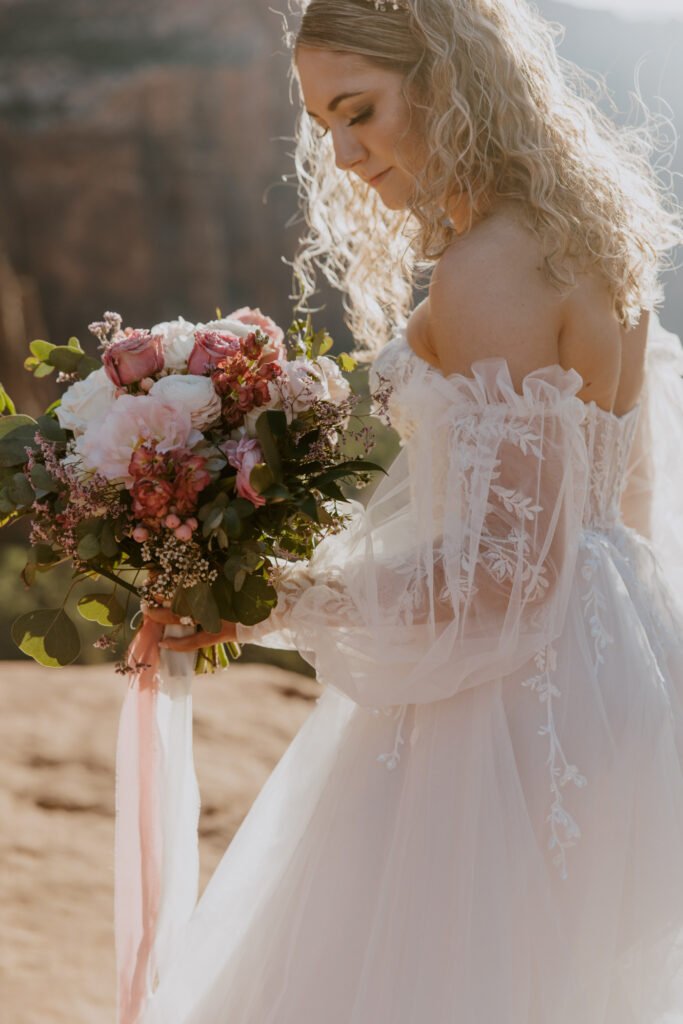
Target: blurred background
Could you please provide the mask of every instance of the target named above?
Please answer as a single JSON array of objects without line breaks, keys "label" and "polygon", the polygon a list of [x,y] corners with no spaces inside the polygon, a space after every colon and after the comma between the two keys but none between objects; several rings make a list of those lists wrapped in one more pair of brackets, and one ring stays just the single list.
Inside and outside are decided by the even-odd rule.
[{"label": "blurred background", "polygon": [[[297,242],[296,187],[282,179],[292,171],[294,109],[290,101],[280,9],[285,0],[107,0],[0,0],[0,379],[23,411],[40,413],[54,396],[52,382],[36,381],[22,368],[29,341],[40,336],[61,345],[74,333],[87,345],[87,324],[107,310],[119,311],[128,325],[141,326],[182,315],[191,320],[209,320],[218,306],[225,312],[243,304],[257,305],[286,327],[291,317],[291,272],[282,259],[291,259]],[[605,77],[621,116],[628,118],[636,80],[644,100],[658,113],[669,113],[678,129],[683,125],[683,13],[677,0],[602,0],[612,11],[597,11],[589,0],[577,0],[579,6],[541,0],[541,13],[565,26],[562,55]],[[8,637],[11,618],[39,603],[50,606],[63,584],[49,574],[27,593],[17,578],[23,563],[24,533],[19,525],[0,534],[0,658],[21,657]],[[349,344],[338,295],[322,290],[318,320],[328,326],[342,349]],[[663,319],[668,328],[683,331],[683,278],[671,273]],[[683,171],[683,152],[678,151],[671,170]],[[105,656],[85,646],[85,661]]]}]

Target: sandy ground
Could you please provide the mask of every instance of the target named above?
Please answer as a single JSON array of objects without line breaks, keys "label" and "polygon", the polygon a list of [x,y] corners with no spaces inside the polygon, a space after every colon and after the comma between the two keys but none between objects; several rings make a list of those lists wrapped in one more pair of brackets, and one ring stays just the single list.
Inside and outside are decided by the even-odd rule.
[{"label": "sandy ground", "polygon": [[[0,667],[0,821],[0,1023],[13,1024],[115,1024],[113,912],[114,755],[118,716],[126,682],[109,668],[78,668],[58,672],[24,662],[4,662]],[[195,756],[202,801],[200,826],[201,884],[202,888],[276,762],[312,709],[322,689],[311,679],[268,666],[236,664],[226,673],[198,678],[194,689]]]}]

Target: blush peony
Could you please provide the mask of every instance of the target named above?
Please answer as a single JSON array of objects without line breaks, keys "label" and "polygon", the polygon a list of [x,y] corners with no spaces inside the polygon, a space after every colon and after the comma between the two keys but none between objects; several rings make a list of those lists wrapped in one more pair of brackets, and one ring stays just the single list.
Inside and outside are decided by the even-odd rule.
[{"label": "blush peony", "polygon": [[193,428],[189,412],[150,395],[140,396],[122,395],[111,407],[105,415],[89,424],[84,434],[77,439],[76,447],[86,469],[97,471],[110,481],[124,481],[128,486],[132,481],[129,468],[133,454],[137,447],[146,441],[156,442],[157,450],[162,453],[178,448],[192,447],[202,439],[202,434]]},{"label": "blush peony", "polygon": [[216,392],[211,378],[192,374],[173,374],[162,378],[152,385],[150,395],[176,407],[184,409],[189,413],[193,427],[199,430],[204,430],[218,422],[221,416],[221,400]]}]

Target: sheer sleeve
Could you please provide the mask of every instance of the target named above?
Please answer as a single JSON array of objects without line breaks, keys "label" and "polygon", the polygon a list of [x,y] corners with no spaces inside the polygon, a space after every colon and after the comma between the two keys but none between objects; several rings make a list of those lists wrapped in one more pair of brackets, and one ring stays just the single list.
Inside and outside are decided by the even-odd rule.
[{"label": "sheer sleeve", "polygon": [[674,592],[683,596],[683,535],[681,531],[683,520],[683,348],[677,336],[664,328],[653,313],[648,336],[645,379],[640,401],[641,410],[628,468],[626,484],[622,502],[622,516],[626,523],[651,540],[657,559]]},{"label": "sheer sleeve", "polygon": [[576,561],[586,489],[587,462],[581,422],[585,409],[576,395],[581,383],[578,374],[553,366],[526,377],[522,395],[515,393],[504,360],[484,360],[473,367],[474,378],[445,377],[423,364],[403,386],[399,401],[412,412],[413,430],[366,509],[353,502],[351,528],[322,542],[308,565],[287,567],[282,577],[281,601],[271,617],[258,627],[238,630],[238,637],[272,646],[295,646],[315,667],[320,681],[367,707],[436,701],[520,668],[555,639],[561,631]]}]

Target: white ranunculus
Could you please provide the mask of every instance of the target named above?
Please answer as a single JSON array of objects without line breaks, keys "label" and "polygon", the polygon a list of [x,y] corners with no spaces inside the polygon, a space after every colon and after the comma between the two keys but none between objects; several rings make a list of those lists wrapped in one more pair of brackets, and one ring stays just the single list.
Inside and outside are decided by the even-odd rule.
[{"label": "white ranunculus", "polygon": [[222,406],[220,398],[216,392],[211,378],[194,375],[172,374],[158,380],[152,387],[149,394],[177,408],[185,409],[190,416],[193,428],[202,431],[213,425],[220,419]]},{"label": "white ranunculus", "polygon": [[349,397],[351,390],[350,386],[347,380],[343,375],[339,365],[333,360],[324,356],[320,356],[317,360],[318,365],[322,368],[326,381],[329,394],[329,400],[336,405],[340,403]]},{"label": "white ranunculus", "polygon": [[116,399],[116,388],[103,367],[91,373],[86,379],[76,382],[69,387],[62,397],[61,403],[56,410],[56,415],[61,427],[73,431],[77,436],[83,433],[93,419],[103,416]]},{"label": "white ranunculus", "polygon": [[350,393],[350,387],[334,360],[320,356],[314,363],[302,357],[288,362],[280,362],[284,373],[275,381],[282,399],[282,406],[286,413],[289,422],[299,413],[306,411],[316,400],[327,401],[337,404],[347,398]]},{"label": "white ranunculus", "polygon": [[177,372],[186,370],[188,359],[194,345],[194,333],[196,328],[195,324],[185,320],[181,316],[177,320],[156,324],[151,330],[151,334],[161,335],[165,369]]}]

